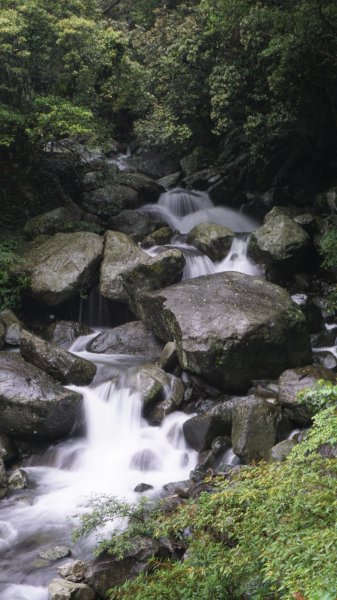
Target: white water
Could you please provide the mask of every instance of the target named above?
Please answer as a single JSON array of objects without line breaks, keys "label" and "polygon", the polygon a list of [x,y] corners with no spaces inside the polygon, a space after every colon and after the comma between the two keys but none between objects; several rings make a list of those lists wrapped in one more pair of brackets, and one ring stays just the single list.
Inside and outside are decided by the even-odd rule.
[{"label": "white water", "polygon": [[[38,552],[56,545],[71,546],[72,556],[84,558],[90,554],[94,539],[74,545],[71,540],[71,532],[77,519],[72,517],[86,511],[88,498],[94,494],[110,494],[132,501],[138,496],[133,490],[138,483],[146,483],[154,487],[154,493],[159,493],[165,483],[187,479],[197,460],[197,454],[186,446],[182,432],[182,424],[189,416],[179,412],[169,415],[159,427],[150,427],[141,415],[141,399],[139,394],[130,392],[130,382],[139,363],[136,357],[89,354],[85,349],[87,344],[96,334],[79,338],[70,350],[94,362],[99,369],[92,386],[76,389],[83,394],[86,430],[82,437],[68,440],[51,447],[44,455],[33,458],[24,467],[29,479],[29,488],[4,499],[0,507],[0,598],[4,600],[47,600],[47,585],[55,575],[56,568],[61,563],[49,564],[39,559]],[[186,235],[197,223],[212,222],[220,224],[240,233],[252,231],[258,224],[233,209],[214,207],[206,192],[187,192],[183,190],[173,190],[162,195],[158,204],[144,207],[145,212],[157,213],[174,229]],[[173,237],[172,246],[183,250],[186,260],[184,279],[217,272],[235,270],[254,275],[260,274],[247,256],[247,236],[235,237],[227,257],[223,261],[215,263],[187,244],[184,235]],[[235,464],[234,454],[229,450],[227,463]],[[163,248],[156,247],[149,250],[150,255],[160,252]]]},{"label": "white water", "polygon": [[[261,275],[261,270],[247,256],[247,249],[248,235],[242,235],[251,232],[257,227],[257,223],[252,219],[232,209],[221,207],[214,207],[207,192],[192,192],[178,188],[162,194],[157,204],[144,206],[141,210],[147,213],[159,216],[173,229],[181,233],[173,236],[171,244],[164,248],[178,248],[183,252],[186,263],[183,279],[190,279],[199,276],[228,271],[236,271],[255,276]],[[194,226],[205,222],[210,222],[224,226],[241,235],[234,237],[229,253],[222,261],[214,262],[208,257],[200,253],[194,246],[186,244],[185,240],[186,236]],[[155,256],[164,249],[160,245],[147,249],[148,255]]]},{"label": "white water", "polygon": [[80,338],[73,344],[72,351],[97,363],[98,370],[95,380],[89,387],[73,388],[81,392],[84,398],[85,419],[87,431],[84,437],[67,441],[50,448],[44,456],[31,459],[25,468],[32,488],[21,492],[3,501],[0,516],[0,558],[2,566],[0,577],[0,597],[9,600],[47,600],[46,584],[55,576],[56,565],[43,564],[38,555],[41,550],[58,544],[71,546],[73,558],[81,551],[81,557],[89,551],[86,543],[76,547],[71,541],[70,533],[74,526],[72,516],[87,510],[88,498],[94,494],[111,494],[131,501],[140,496],[133,491],[138,483],[147,483],[154,487],[154,493],[159,493],[163,485],[169,482],[187,479],[196,462],[197,453],[187,447],[182,432],[182,424],[189,417],[179,411],[168,416],[159,427],[150,427],[142,417],[141,412],[142,403],[140,394],[130,392],[129,380],[140,360],[132,356],[101,355],[91,354],[82,349],[96,334]]}]

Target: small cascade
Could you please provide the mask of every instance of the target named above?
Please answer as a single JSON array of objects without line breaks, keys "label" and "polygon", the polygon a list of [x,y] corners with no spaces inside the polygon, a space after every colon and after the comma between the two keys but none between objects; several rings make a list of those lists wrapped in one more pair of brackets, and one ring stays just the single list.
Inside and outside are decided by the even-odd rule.
[{"label": "small cascade", "polygon": [[166,192],[162,194],[157,204],[153,205],[146,205],[139,209],[143,212],[159,217],[167,223],[174,231],[178,231],[182,234],[188,234],[194,226],[206,222],[210,222],[225,226],[237,233],[242,232],[251,232],[257,227],[257,223],[253,219],[242,214],[238,211],[225,207],[215,207],[212,202],[207,192],[199,192],[185,190],[178,188]]},{"label": "small cascade", "polygon": [[233,241],[228,255],[220,262],[215,265],[215,272],[235,271],[254,276],[261,275],[261,271],[257,265],[247,256],[248,239],[247,236],[236,236]]},{"label": "small cascade", "polygon": [[0,598],[31,600],[47,600],[47,584],[55,575],[55,566],[39,561],[38,550],[60,544],[71,546],[73,558],[80,552],[82,558],[92,551],[87,541],[74,546],[71,540],[71,532],[76,522],[70,518],[86,511],[88,500],[93,494],[110,494],[132,502],[139,496],[133,490],[140,483],[145,483],[153,487],[153,494],[159,494],[165,483],[187,479],[196,462],[197,454],[187,446],[183,435],[182,426],[188,416],[180,412],[176,412],[166,417],[159,427],[150,426],[142,416],[142,402],[140,394],[131,387],[135,373],[144,360],[133,356],[115,355],[96,355],[85,350],[90,340],[95,337],[96,333],[77,339],[70,351],[95,362],[97,366],[97,374],[93,383],[86,387],[69,386],[83,395],[86,431],[85,436],[69,440],[50,447],[44,455],[31,458],[24,466],[29,480],[29,488],[2,501],[0,515],[0,554],[2,566],[0,574]]}]

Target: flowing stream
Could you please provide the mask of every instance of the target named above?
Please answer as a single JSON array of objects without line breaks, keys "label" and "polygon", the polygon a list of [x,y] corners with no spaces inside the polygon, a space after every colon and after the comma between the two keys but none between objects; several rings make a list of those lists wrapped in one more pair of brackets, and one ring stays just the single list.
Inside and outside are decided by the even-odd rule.
[{"label": "flowing stream", "polygon": [[[87,509],[88,499],[94,494],[109,494],[131,501],[140,496],[133,491],[139,482],[153,486],[152,494],[159,494],[164,484],[187,479],[197,460],[197,453],[186,446],[182,431],[183,422],[191,416],[178,411],[166,417],[160,427],[151,426],[142,418],[142,402],[139,392],[132,392],[130,382],[138,366],[146,362],[146,357],[94,354],[86,351],[86,346],[97,333],[77,339],[70,350],[97,364],[97,374],[90,387],[74,388],[84,396],[84,431],[80,437],[74,437],[51,446],[44,454],[31,457],[23,466],[28,478],[28,488],[5,497],[0,506],[0,599],[5,600],[48,600],[47,584],[55,577],[60,561],[51,563],[38,556],[40,551],[58,545],[69,546],[73,558],[90,556],[94,539],[74,544],[70,538],[79,515]],[[237,270],[253,275],[260,274],[255,265],[246,256],[247,234],[256,227],[256,222],[231,209],[214,207],[206,193],[174,190],[162,195],[157,205],[145,206],[143,211],[156,213],[178,232],[172,238],[171,247],[180,248],[186,257],[185,278],[229,270]],[[186,235],[195,224],[210,221],[227,226],[239,234],[234,240],[228,256],[220,262],[214,263],[186,242]],[[154,255],[162,249],[155,247],[148,251]],[[232,463],[235,458],[229,451],[228,462]]]}]

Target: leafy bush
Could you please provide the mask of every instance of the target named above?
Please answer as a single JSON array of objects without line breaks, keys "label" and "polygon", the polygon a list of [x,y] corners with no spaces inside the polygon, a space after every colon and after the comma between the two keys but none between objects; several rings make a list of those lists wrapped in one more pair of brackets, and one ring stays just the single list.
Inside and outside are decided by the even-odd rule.
[{"label": "leafy bush", "polygon": [[21,238],[16,239],[8,237],[1,241],[0,246],[0,310],[7,308],[14,309],[18,308],[22,299],[22,295],[28,283],[27,278],[21,275],[16,274],[13,268],[19,261],[18,253],[23,243]]},{"label": "leafy bush", "polygon": [[330,382],[323,380],[319,380],[314,388],[310,388],[300,391],[297,397],[299,402],[307,407],[314,414],[322,410],[333,406],[337,406],[337,386]]}]

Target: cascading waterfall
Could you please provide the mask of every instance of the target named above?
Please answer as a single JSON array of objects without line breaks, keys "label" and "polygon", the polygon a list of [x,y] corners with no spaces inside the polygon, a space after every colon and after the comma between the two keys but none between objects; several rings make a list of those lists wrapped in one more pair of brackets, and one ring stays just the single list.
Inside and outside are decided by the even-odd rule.
[{"label": "cascading waterfall", "polygon": [[[39,558],[39,551],[58,544],[71,546],[72,558],[89,556],[94,540],[73,544],[71,540],[71,532],[76,522],[71,517],[87,510],[88,498],[94,494],[110,494],[132,501],[138,496],[133,490],[138,483],[153,485],[153,494],[159,493],[163,485],[169,482],[187,479],[197,460],[197,453],[186,446],[181,427],[188,416],[178,411],[165,418],[161,426],[152,428],[142,417],[142,406],[140,394],[130,387],[136,369],[147,359],[131,356],[99,355],[86,352],[86,346],[97,333],[81,337],[73,344],[71,351],[97,364],[97,375],[90,387],[74,388],[83,394],[85,434],[50,447],[43,455],[32,457],[23,467],[27,474],[29,485],[27,489],[14,493],[2,501],[0,509],[0,597],[4,600],[47,600],[47,584],[55,575],[56,567]],[[180,233],[173,236],[171,245],[182,250],[186,259],[185,279],[220,271],[237,270],[254,275],[259,273],[246,255],[247,234],[258,225],[251,219],[232,209],[214,206],[206,192],[193,192],[177,189],[163,194],[157,204],[143,207],[143,211],[158,216]],[[186,235],[195,225],[204,222],[214,222],[228,227],[237,233],[227,257],[216,264],[186,243]],[[102,321],[102,315],[89,314],[91,322]],[[153,255],[163,250],[163,247],[152,247],[148,253]],[[227,463],[235,464],[235,456],[229,450]],[[98,313],[99,304],[93,301],[90,306],[95,305]]]},{"label": "cascading waterfall", "polygon": [[[261,275],[261,270],[247,256],[247,244],[250,232],[256,229],[257,225],[256,221],[233,209],[214,206],[207,192],[193,192],[178,188],[166,192],[162,194],[157,204],[144,206],[139,210],[150,215],[159,217],[163,220],[175,231],[180,233],[173,235],[170,245],[165,246],[164,249],[171,248],[179,248],[184,255],[186,263],[183,279],[189,279],[203,275],[227,271],[237,271],[255,276]],[[218,224],[226,227],[238,234],[234,239],[228,254],[222,261],[214,262],[208,257],[204,255],[193,246],[186,244],[186,236],[194,226],[206,222]],[[163,251],[163,246],[154,246],[146,250],[149,255],[154,256]]]}]

